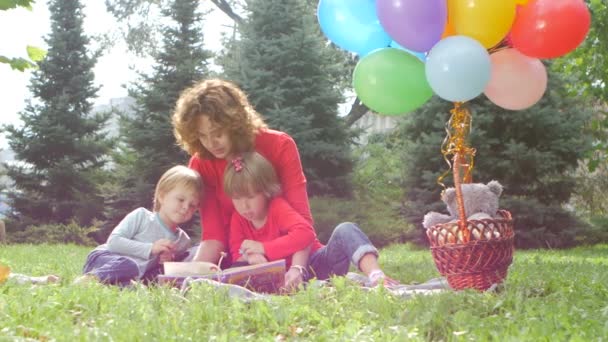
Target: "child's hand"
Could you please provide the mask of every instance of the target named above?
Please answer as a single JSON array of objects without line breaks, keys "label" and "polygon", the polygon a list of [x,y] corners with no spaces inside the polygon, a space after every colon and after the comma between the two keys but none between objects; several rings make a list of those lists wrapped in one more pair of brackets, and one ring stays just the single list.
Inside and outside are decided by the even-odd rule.
[{"label": "child's hand", "polygon": [[254,264],[259,264],[268,262],[266,258],[261,254],[260,254],[254,253],[256,254],[248,254],[244,257],[247,258],[248,263],[253,265]]},{"label": "child's hand", "polygon": [[250,254],[254,254],[255,253],[264,255],[265,254],[264,245],[260,242],[252,240],[244,240],[240,246],[240,250],[242,255]]},{"label": "child's hand", "polygon": [[301,272],[296,268],[291,268],[286,272],[285,277],[285,283],[284,285],[287,292],[291,292],[297,290],[298,286],[303,283],[303,276]]},{"label": "child's hand", "polygon": [[159,261],[161,264],[165,262],[172,261],[174,260],[174,253],[170,251],[168,252],[161,252],[159,255]]},{"label": "child's hand", "polygon": [[166,239],[160,239],[153,243],[152,250],[152,254],[154,255],[158,255],[162,253],[171,252],[172,252],[174,247],[174,243],[170,240]]}]

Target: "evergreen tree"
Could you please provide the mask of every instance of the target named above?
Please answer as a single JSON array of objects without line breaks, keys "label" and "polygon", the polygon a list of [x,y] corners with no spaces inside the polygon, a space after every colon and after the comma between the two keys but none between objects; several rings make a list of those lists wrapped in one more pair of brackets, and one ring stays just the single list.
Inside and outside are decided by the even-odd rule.
[{"label": "evergreen tree", "polygon": [[175,0],[163,8],[162,15],[169,19],[162,29],[163,43],[154,59],[155,63],[153,70],[149,75],[141,74],[138,82],[132,85],[129,93],[136,101],[133,114],[121,116],[121,146],[116,159],[117,165],[116,176],[118,180],[106,193],[106,198],[112,210],[108,213],[111,217],[111,224],[123,217],[125,213],[138,206],[151,207],[155,185],[162,174],[173,165],[187,163],[189,157],[176,144],[171,125],[171,115],[180,92],[208,74],[207,66],[211,53],[203,48],[203,40],[202,25],[203,15],[197,11],[199,0]]},{"label": "evergreen tree", "polygon": [[[482,96],[468,103],[473,118],[469,144],[477,150],[472,181],[486,183],[493,179],[500,181],[505,188],[501,201],[501,207],[511,210],[515,218],[516,239],[520,246],[564,246],[574,243],[574,236],[582,226],[572,215],[561,208],[574,191],[574,179],[572,174],[589,143],[589,138],[581,134],[584,124],[591,114],[576,99],[566,96],[565,84],[570,81],[558,74],[550,73],[548,90],[538,104],[527,110],[513,112],[501,109]],[[411,222],[420,226],[424,214],[430,210],[446,212],[445,204],[439,201],[441,188],[437,183],[437,178],[449,168],[439,150],[445,135],[445,127],[452,103],[434,98],[428,105],[404,118],[395,134],[403,141],[396,151],[402,155],[404,168],[404,187],[408,193],[404,212]],[[452,185],[452,173],[443,180],[447,187]]]},{"label": "evergreen tree", "polygon": [[4,127],[10,146],[15,153],[18,163],[6,166],[8,175],[15,183],[15,190],[10,195],[12,214],[21,226],[31,223],[35,224],[52,222],[64,223],[74,218],[82,225],[89,224],[93,217],[102,212],[102,202],[95,187],[111,143],[100,133],[107,120],[107,115],[91,115],[92,100],[99,89],[93,85],[94,75],[92,70],[98,56],[89,54],[87,50],[89,39],[83,32],[83,7],[79,0],[51,0],[48,5],[51,16],[51,32],[46,39],[49,48],[47,58],[39,63],[39,69],[34,72],[29,88],[35,100],[29,101],[24,111],[20,113],[23,126],[8,125]]},{"label": "evergreen tree", "polygon": [[347,195],[351,188],[347,180],[352,167],[349,145],[351,141],[351,134],[337,114],[338,105],[343,100],[340,91],[334,82],[339,76],[341,64],[336,63],[335,50],[327,44],[319,30],[314,8],[309,1],[301,0],[269,1],[265,0],[252,0],[247,3],[248,16],[239,27],[240,39],[231,43],[222,61],[226,77],[236,82],[245,90],[254,106],[267,120],[269,127],[284,131],[291,135],[298,145],[311,194]]}]

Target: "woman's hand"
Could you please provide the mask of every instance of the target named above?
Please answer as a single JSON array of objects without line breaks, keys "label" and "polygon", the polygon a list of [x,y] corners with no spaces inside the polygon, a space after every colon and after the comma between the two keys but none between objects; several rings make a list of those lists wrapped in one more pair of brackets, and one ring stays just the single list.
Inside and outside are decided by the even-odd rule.
[{"label": "woman's hand", "polygon": [[252,240],[245,240],[241,243],[240,250],[242,255],[251,254],[259,254],[263,255],[265,254],[264,245],[260,242]]},{"label": "woman's hand", "polygon": [[299,285],[303,283],[303,275],[302,273],[299,269],[291,267],[286,273],[285,276],[285,282],[284,286],[286,291],[288,292],[292,292],[298,289]]}]

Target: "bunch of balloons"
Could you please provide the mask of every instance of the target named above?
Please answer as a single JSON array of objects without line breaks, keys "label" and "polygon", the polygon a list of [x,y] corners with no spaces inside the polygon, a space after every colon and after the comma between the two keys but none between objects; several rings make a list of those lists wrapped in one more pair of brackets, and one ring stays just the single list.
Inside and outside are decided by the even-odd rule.
[{"label": "bunch of balloons", "polygon": [[[574,50],[585,38],[590,26],[590,14],[584,0],[320,0],[317,13],[322,32],[337,46],[359,55],[359,60],[353,74],[354,88],[361,101],[375,112],[391,115],[407,113],[423,105],[434,93],[444,99],[455,102],[465,102],[483,93],[496,105],[511,110],[525,109],[535,104],[544,94],[547,84],[547,73],[541,59],[556,58]],[[509,41],[506,48],[495,48],[505,41]]]}]

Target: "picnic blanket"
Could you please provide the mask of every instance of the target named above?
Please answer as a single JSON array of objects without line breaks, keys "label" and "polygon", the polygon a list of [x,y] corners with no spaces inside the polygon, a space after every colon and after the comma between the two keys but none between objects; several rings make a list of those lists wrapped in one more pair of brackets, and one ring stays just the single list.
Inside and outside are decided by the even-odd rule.
[{"label": "picnic blanket", "polygon": [[[182,283],[180,293],[185,296],[191,288],[193,284],[205,284],[220,289],[224,289],[230,297],[240,298],[245,301],[264,300],[268,300],[274,295],[268,294],[264,294],[251,291],[244,287],[232,284],[221,283],[212,279],[200,279],[188,277]],[[421,284],[389,286],[384,289],[389,293],[400,298],[408,298],[418,295],[430,295],[451,290],[445,278],[441,277],[431,279]],[[349,279],[361,285],[362,290],[370,291],[376,289],[365,285],[366,277],[356,273],[350,272],[345,276]],[[307,284],[307,286],[329,286],[329,282],[316,280]]]}]

